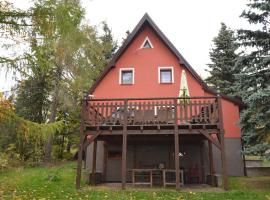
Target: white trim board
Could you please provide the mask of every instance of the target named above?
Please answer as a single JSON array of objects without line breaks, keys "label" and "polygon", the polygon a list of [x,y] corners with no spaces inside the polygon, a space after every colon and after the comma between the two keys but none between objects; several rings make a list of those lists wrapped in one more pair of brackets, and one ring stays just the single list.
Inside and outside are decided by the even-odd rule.
[{"label": "white trim board", "polygon": [[140,48],[142,49],[142,47],[143,49],[146,42],[147,40],[149,44],[150,44],[151,48],[155,48],[154,47],[150,40],[148,36],[144,39],[144,40]]},{"label": "white trim board", "polygon": [[129,85],[127,84],[123,84],[122,81],[122,71],[132,71],[133,76],[132,79],[132,83],[130,84],[134,84],[135,70],[134,68],[120,68],[119,71],[119,84],[122,85]]},{"label": "white trim board", "polygon": [[172,66],[169,66],[165,67],[158,67],[158,83],[163,84],[167,84],[165,83],[161,83],[160,70],[167,69],[171,69],[172,73],[172,82],[170,83],[174,83],[174,67]]}]

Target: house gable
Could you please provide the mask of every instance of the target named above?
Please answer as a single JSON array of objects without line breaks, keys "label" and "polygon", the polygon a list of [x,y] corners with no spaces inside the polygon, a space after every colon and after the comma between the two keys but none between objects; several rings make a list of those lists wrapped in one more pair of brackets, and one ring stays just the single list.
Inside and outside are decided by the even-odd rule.
[{"label": "house gable", "polygon": [[[166,45],[149,25],[145,25],[140,31],[118,59],[115,64],[101,81],[92,94],[97,98],[132,98],[163,97],[175,97],[179,95],[181,74],[182,70],[187,69],[184,65],[179,63],[179,59],[177,57]],[[187,71],[187,77],[191,96],[204,96],[204,91],[202,87],[189,71]],[[134,68],[134,84],[132,85],[119,84],[119,80],[121,80],[120,74],[120,70]],[[160,83],[159,70],[162,69],[172,69],[172,83]],[[155,48],[141,48],[141,45],[145,42],[145,38],[149,39],[154,47]]]},{"label": "house gable", "polygon": [[[206,84],[200,77],[193,69],[191,66],[168,39],[161,31],[149,16],[147,13],[146,13],[134,29],[130,34],[123,44],[116,53],[110,62],[90,89],[89,92],[90,94],[94,94],[97,87],[102,81],[109,71],[110,71],[115,68],[116,64],[116,63],[122,56],[122,55],[133,42],[136,37],[140,34],[145,27],[147,27],[151,28],[151,29],[170,51],[175,56],[178,63],[178,66],[183,66],[181,67],[186,68],[189,73],[192,77],[194,79],[200,84],[204,91],[212,95],[217,95],[217,92],[214,90],[209,88]],[[223,98],[236,104],[243,107],[243,103],[237,99],[228,96],[223,94],[221,94],[222,98]]]}]

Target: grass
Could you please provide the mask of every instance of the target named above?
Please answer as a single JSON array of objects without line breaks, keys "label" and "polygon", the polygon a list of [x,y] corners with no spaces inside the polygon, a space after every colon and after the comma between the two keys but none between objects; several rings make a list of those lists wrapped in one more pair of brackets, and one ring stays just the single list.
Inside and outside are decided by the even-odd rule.
[{"label": "grass", "polygon": [[259,177],[253,178],[237,177],[230,178],[230,190],[227,192],[183,192],[170,189],[154,189],[144,190],[134,189],[120,190],[100,189],[88,187],[86,184],[82,184],[82,190],[76,191],[75,187],[75,179],[76,163],[68,163],[59,166],[51,167],[41,167],[21,169],[5,172],[0,174],[0,200],[5,199],[25,199],[29,200],[34,199],[40,200],[49,199],[88,199],[95,200],[99,199],[118,200],[123,200],[127,199],[132,200],[138,199],[143,200],[161,199],[168,200],[182,200],[186,199],[195,200],[245,200],[270,200],[270,177]]}]

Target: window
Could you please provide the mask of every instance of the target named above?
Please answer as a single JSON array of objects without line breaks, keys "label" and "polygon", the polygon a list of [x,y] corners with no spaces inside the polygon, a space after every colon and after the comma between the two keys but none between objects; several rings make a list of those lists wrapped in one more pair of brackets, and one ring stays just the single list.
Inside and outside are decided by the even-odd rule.
[{"label": "window", "polygon": [[174,82],[173,67],[159,67],[159,83],[172,83]]},{"label": "window", "polygon": [[119,82],[121,84],[134,84],[134,68],[122,68],[120,69]]},{"label": "window", "polygon": [[153,48],[153,46],[151,42],[147,36],[141,46],[141,48]]},{"label": "window", "polygon": [[143,46],[143,48],[152,48],[150,43],[148,42],[150,41],[146,41]]}]

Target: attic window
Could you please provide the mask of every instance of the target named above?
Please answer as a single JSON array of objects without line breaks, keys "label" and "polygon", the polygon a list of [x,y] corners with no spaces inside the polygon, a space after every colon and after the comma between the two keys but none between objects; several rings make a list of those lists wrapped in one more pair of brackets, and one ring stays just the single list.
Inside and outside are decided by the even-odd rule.
[{"label": "attic window", "polygon": [[120,68],[119,79],[119,84],[134,84],[134,68]]},{"label": "attic window", "polygon": [[141,48],[153,48],[153,46],[151,42],[147,36],[141,46]]},{"label": "attic window", "polygon": [[173,67],[159,67],[158,73],[158,77],[159,83],[174,83],[174,78]]}]

